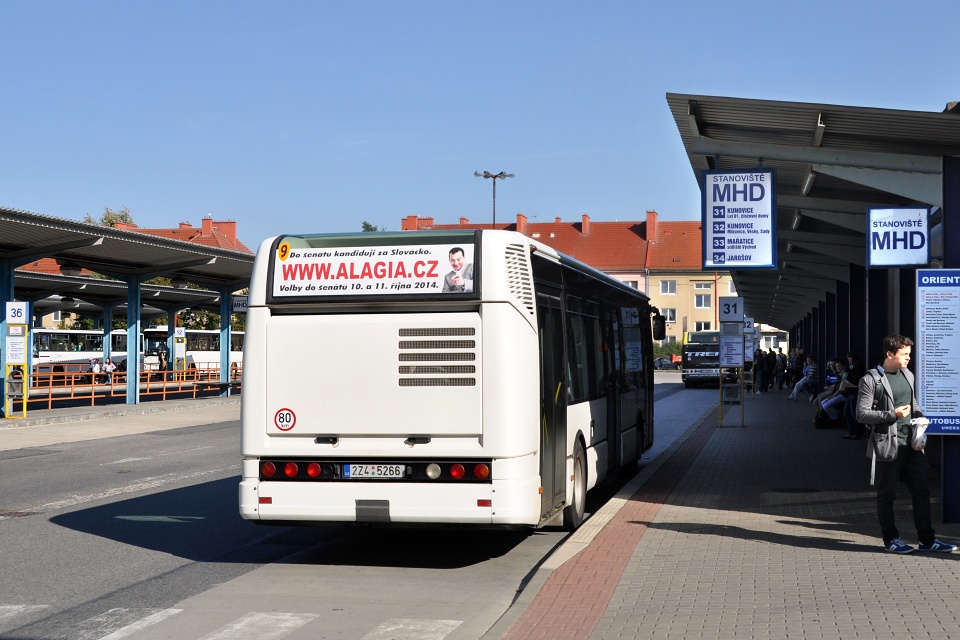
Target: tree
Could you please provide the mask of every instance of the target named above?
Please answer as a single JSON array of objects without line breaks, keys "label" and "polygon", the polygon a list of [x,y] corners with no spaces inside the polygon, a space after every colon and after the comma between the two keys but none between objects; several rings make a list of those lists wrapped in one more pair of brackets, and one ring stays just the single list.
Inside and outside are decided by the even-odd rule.
[{"label": "tree", "polygon": [[95,220],[88,212],[82,221],[88,224],[94,224],[107,227],[115,227],[118,222],[130,224],[135,224],[129,209],[126,205],[120,209],[115,211],[104,205],[104,211],[99,220]]},{"label": "tree", "polygon": [[385,226],[378,226],[374,224],[370,223],[366,221],[362,221],[362,232],[372,232],[385,231],[387,230]]}]

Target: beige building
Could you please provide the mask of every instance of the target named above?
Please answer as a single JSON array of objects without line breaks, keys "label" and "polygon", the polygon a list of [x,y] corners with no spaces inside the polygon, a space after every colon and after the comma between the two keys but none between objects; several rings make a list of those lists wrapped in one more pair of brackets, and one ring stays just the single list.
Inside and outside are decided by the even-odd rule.
[{"label": "beige building", "polygon": [[718,316],[718,298],[735,296],[736,292],[729,272],[707,272],[700,270],[691,270],[655,271],[651,270],[648,275],[649,288],[647,292],[653,305],[657,306],[665,317],[667,322],[666,342],[680,342],[684,332],[693,331],[715,330],[719,329]]}]

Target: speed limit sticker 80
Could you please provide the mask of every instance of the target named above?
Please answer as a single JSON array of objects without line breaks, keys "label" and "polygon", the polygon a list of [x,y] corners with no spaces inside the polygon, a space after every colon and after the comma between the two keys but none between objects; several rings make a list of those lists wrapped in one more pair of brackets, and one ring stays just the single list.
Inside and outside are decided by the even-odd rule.
[{"label": "speed limit sticker 80", "polygon": [[284,431],[289,431],[295,426],[296,420],[295,412],[288,408],[284,408],[277,411],[274,418],[274,423],[277,429]]}]

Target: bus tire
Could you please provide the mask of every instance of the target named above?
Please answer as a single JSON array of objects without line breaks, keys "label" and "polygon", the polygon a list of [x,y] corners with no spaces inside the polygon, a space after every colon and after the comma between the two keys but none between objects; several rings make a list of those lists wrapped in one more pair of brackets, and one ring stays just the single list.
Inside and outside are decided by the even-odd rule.
[{"label": "bus tire", "polygon": [[585,452],[579,437],[576,442],[573,457],[573,482],[571,502],[563,511],[563,525],[566,530],[574,531],[584,522],[587,486]]}]

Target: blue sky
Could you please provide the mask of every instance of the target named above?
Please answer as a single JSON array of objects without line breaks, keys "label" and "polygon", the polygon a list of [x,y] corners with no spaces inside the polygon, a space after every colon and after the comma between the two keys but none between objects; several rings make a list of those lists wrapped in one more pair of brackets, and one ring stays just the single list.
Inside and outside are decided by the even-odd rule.
[{"label": "blue sky", "polygon": [[651,208],[668,220],[699,220],[699,191],[664,96],[670,92],[940,112],[948,101],[960,99],[956,58],[959,2],[580,2],[321,1],[311,2],[72,2],[0,2],[0,68],[4,98],[0,103],[0,206],[77,220],[126,206],[141,227],[173,227],[182,220],[198,226],[203,215],[237,221],[239,238],[254,250],[264,238],[282,233],[359,231],[363,220],[396,231],[406,215],[433,216],[438,223],[491,220],[492,181],[473,177],[474,170],[515,173],[516,177],[497,184],[497,221],[511,221],[519,211],[536,220],[638,220]]}]

